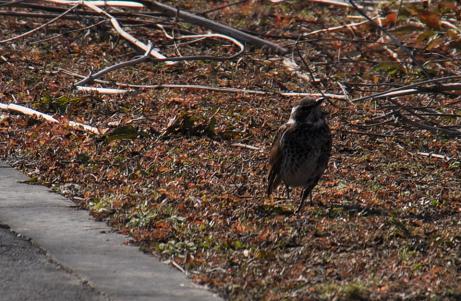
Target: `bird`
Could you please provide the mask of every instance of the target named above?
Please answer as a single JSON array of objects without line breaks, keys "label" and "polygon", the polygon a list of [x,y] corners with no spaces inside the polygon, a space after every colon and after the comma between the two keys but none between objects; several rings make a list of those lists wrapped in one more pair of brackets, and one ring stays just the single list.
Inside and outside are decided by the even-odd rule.
[{"label": "bird", "polygon": [[286,186],[287,198],[289,199],[290,187],[302,187],[301,199],[298,207],[295,213],[299,213],[303,207],[306,198],[309,196],[312,202],[312,190],[317,184],[327,167],[331,152],[332,144],[332,136],[326,120],[327,113],[321,110],[321,105],[325,98],[313,99],[305,98],[297,105],[292,108],[289,120],[279,128],[272,145],[269,163],[270,167],[268,175],[267,195],[270,196],[275,189],[282,183]]}]

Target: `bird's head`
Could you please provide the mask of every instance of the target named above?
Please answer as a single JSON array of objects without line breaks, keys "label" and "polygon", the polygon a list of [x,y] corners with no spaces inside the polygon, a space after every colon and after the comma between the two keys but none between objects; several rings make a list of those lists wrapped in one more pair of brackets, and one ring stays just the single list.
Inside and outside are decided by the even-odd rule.
[{"label": "bird's head", "polygon": [[323,122],[327,113],[323,112],[320,106],[324,99],[325,98],[320,98],[316,100],[308,99],[303,99],[297,106],[293,107],[291,113],[289,122],[304,123],[314,123]]}]

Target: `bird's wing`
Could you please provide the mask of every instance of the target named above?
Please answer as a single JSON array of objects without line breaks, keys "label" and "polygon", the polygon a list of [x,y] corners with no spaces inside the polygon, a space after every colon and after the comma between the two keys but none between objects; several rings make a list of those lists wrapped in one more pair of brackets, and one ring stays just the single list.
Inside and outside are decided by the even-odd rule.
[{"label": "bird's wing", "polygon": [[282,152],[283,138],[286,132],[290,127],[286,124],[281,126],[278,131],[273,142],[270,155],[270,168],[268,176],[268,181],[267,194],[269,195],[277,188],[281,181],[280,176],[280,171],[282,160]]}]

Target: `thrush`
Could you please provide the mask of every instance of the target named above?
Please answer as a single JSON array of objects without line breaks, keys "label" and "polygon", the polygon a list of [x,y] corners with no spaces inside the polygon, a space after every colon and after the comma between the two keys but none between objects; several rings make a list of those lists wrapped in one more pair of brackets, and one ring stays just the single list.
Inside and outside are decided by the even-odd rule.
[{"label": "thrush", "polygon": [[327,166],[331,152],[332,142],[331,133],[326,121],[326,113],[322,111],[320,106],[324,99],[321,98],[317,100],[304,99],[297,106],[293,107],[288,122],[281,126],[278,131],[272,146],[270,157],[270,170],[268,176],[268,183],[267,192],[268,196],[282,183],[286,185],[288,199],[290,187],[302,187],[303,189],[299,206],[296,211],[298,213],[302,208],[306,198],[311,195],[312,190],[316,186]]}]

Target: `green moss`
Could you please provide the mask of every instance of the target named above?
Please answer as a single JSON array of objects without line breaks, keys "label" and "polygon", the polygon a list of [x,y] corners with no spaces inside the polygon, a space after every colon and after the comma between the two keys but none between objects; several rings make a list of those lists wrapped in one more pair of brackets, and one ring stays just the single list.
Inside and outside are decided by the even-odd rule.
[{"label": "green moss", "polygon": [[368,300],[368,291],[363,283],[356,281],[355,282],[345,283],[331,283],[323,284],[318,287],[317,291],[321,300],[345,300],[343,301],[352,300]]}]

